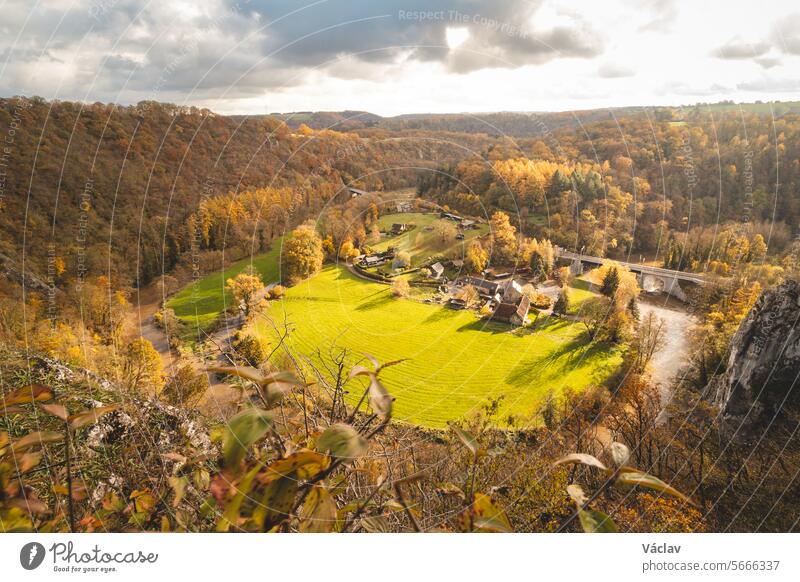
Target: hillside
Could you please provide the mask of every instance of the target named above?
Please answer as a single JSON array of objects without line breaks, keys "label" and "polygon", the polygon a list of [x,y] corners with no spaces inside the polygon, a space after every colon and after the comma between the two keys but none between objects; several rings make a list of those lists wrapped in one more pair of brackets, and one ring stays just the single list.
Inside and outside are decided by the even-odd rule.
[{"label": "hillside", "polygon": [[[48,263],[58,262],[61,278],[109,274],[122,286],[148,283],[155,275],[170,271],[184,254],[191,252],[194,238],[203,238],[199,250],[224,250],[234,255],[265,249],[269,241],[253,237],[263,219],[279,215],[283,224],[294,224],[315,215],[349,183],[371,191],[414,185],[418,168],[461,159],[466,151],[439,140],[376,140],[330,131],[306,135],[295,134],[284,124],[272,118],[228,118],[203,109],[147,102],[128,107],[11,98],[0,100],[0,133],[14,137],[3,157],[3,186],[0,199],[0,252],[13,257],[45,278]],[[216,197],[261,188],[272,189],[266,207],[255,206],[245,225],[229,200],[220,202],[229,212],[214,243],[185,224],[191,214]],[[482,138],[463,136],[469,149],[482,149],[486,142]]]},{"label": "hillside", "polygon": [[363,111],[275,113],[265,117],[281,120],[293,128],[303,124],[315,129],[334,129],[342,131],[354,131],[370,129],[382,129],[392,131],[427,131],[486,134],[495,137],[538,138],[564,128],[574,130],[586,124],[621,119],[653,117],[662,120],[669,120],[690,112],[719,112],[754,113],[775,117],[800,112],[800,101],[784,102],[771,102],[741,103],[725,102],[694,105],[680,108],[674,107],[623,107],[565,112],[510,112],[433,114],[429,113],[408,114],[386,117]]}]

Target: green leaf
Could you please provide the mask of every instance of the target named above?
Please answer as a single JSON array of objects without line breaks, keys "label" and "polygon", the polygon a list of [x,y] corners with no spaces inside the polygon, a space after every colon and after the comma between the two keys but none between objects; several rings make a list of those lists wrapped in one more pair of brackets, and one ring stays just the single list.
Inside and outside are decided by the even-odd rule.
[{"label": "green leaf", "polygon": [[249,408],[237,414],[229,420],[223,438],[223,455],[225,466],[231,468],[237,468],[251,446],[261,438],[272,426],[272,416],[269,412],[256,408]]},{"label": "green leaf", "polygon": [[618,530],[616,525],[608,515],[598,511],[587,509],[579,509],[579,519],[584,532],[589,533],[616,533]]},{"label": "green leaf", "polygon": [[460,428],[454,424],[448,423],[449,428],[453,431],[462,443],[472,454],[477,456],[479,448],[478,443],[474,436]]},{"label": "green leaf", "polygon": [[303,515],[299,527],[300,531],[317,533],[330,532],[333,530],[336,521],[337,513],[337,509],[336,504],[333,498],[326,489],[320,486],[315,486],[310,491],[303,506]]},{"label": "green leaf", "polygon": [[245,476],[240,483],[235,486],[237,492],[230,501],[226,504],[223,515],[218,522],[216,528],[217,532],[225,532],[229,531],[231,527],[239,527],[241,508],[243,502],[250,492],[256,475],[261,468],[257,463]]},{"label": "green leaf", "polygon": [[352,460],[361,456],[365,453],[368,447],[367,441],[350,425],[340,423],[329,426],[319,438],[317,442],[317,449],[322,452],[326,452],[336,458],[347,460]]},{"label": "green leaf", "polygon": [[636,470],[630,469],[628,470],[622,470],[618,476],[616,483],[631,486],[637,486],[646,488],[670,495],[695,506],[695,503],[688,497],[656,477],[646,473]]},{"label": "green leaf", "polygon": [[604,471],[608,470],[606,466],[600,461],[598,459],[591,455],[579,453],[573,453],[561,458],[554,463],[555,466],[565,464],[581,464],[598,468]]}]

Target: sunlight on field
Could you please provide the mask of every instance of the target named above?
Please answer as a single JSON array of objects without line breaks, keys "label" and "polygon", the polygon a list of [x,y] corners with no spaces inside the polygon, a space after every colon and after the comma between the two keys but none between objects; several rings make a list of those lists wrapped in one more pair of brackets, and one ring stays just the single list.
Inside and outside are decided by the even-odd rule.
[{"label": "sunlight on field", "polygon": [[280,253],[282,238],[278,238],[273,242],[270,250],[263,254],[238,261],[222,271],[207,276],[201,279],[194,285],[187,286],[167,302],[167,307],[171,308],[180,319],[187,324],[187,335],[194,337],[199,330],[205,330],[212,326],[224,309],[230,305],[230,295],[225,289],[226,280],[237,275],[251,264],[260,274],[265,284],[277,282],[279,278]]},{"label": "sunlight on field", "polygon": [[[366,282],[337,267],[328,267],[320,274],[289,290],[282,300],[273,302],[267,313],[277,324],[287,319],[293,331],[288,340],[289,348],[319,361],[316,350],[325,349],[334,341],[352,352],[352,364],[368,352],[384,362],[409,357],[407,362],[385,370],[383,377],[390,391],[396,398],[396,419],[432,427],[444,427],[447,421],[470,415],[493,397],[504,396],[501,413],[504,417],[510,414],[529,419],[537,412],[549,390],[559,392],[568,387],[579,389],[603,381],[622,362],[619,351],[596,345],[586,346],[583,339],[584,326],[577,323],[542,319],[535,330],[512,330],[510,326],[484,323],[470,311],[456,311],[440,306],[393,298],[388,286]],[[268,341],[276,340],[272,325],[260,320],[253,328]],[[354,389],[349,399],[359,398]]]},{"label": "sunlight on field", "polygon": [[456,241],[451,245],[442,248],[433,231],[425,231],[425,229],[441,218],[435,213],[402,213],[381,216],[378,223],[381,230],[390,230],[393,223],[414,224],[415,228],[398,236],[385,239],[379,243],[371,246],[378,251],[387,250],[390,246],[395,248],[399,251],[406,251],[411,255],[412,263],[415,266],[433,256],[440,255],[462,257],[470,240],[489,232],[488,224],[478,224],[477,228],[464,231],[465,239],[461,241]]}]

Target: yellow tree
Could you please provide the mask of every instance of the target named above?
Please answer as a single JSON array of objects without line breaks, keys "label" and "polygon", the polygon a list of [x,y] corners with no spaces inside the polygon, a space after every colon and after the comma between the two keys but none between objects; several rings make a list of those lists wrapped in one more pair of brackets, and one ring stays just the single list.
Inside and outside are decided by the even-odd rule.
[{"label": "yellow tree", "polygon": [[284,244],[282,255],[282,270],[286,279],[293,284],[320,271],[323,261],[322,241],[313,226],[305,224],[295,229],[289,238]]},{"label": "yellow tree", "polygon": [[163,385],[161,357],[150,342],[142,338],[137,338],[129,343],[124,353],[123,372],[128,387],[133,391],[137,391],[150,389],[155,392],[159,391]]},{"label": "yellow tree", "polygon": [[237,275],[233,278],[226,279],[226,288],[233,296],[235,301],[245,315],[249,315],[256,293],[264,287],[261,277],[253,270],[248,270]]},{"label": "yellow tree", "polygon": [[490,222],[490,229],[493,245],[493,255],[499,264],[509,264],[514,262],[517,252],[516,228],[510,222],[508,215],[500,211],[496,211],[492,216]]},{"label": "yellow tree", "polygon": [[479,273],[485,269],[488,262],[488,254],[480,242],[476,239],[471,242],[468,248],[465,259],[465,265],[468,271],[472,273]]},{"label": "yellow tree", "polygon": [[339,258],[349,262],[356,258],[359,254],[359,251],[355,247],[351,238],[347,237],[341,245],[339,252]]}]

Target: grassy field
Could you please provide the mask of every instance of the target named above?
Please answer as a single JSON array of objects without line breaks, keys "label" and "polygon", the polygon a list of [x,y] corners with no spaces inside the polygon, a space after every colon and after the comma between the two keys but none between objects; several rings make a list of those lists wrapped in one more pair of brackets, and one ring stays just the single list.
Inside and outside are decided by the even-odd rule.
[{"label": "grassy field", "polygon": [[452,245],[446,248],[441,247],[433,232],[423,230],[439,219],[439,215],[435,213],[401,213],[381,216],[378,221],[380,230],[390,230],[393,223],[415,224],[416,228],[398,236],[384,239],[380,243],[370,246],[377,251],[384,251],[391,246],[395,247],[400,251],[406,251],[411,255],[412,265],[416,266],[422,263],[432,256],[441,255],[462,257],[470,240],[487,232],[489,228],[487,224],[479,224],[478,228],[464,231],[465,240],[457,241]]},{"label": "grassy field", "polygon": [[[533,417],[549,390],[559,392],[568,387],[579,389],[602,381],[618,367],[622,359],[619,351],[596,345],[586,346],[582,337],[584,329],[581,324],[553,320],[540,322],[535,330],[513,330],[509,326],[482,322],[470,311],[456,311],[440,306],[393,298],[388,286],[370,283],[356,278],[345,269],[329,266],[318,275],[289,290],[283,299],[272,303],[267,314],[277,322],[287,317],[293,331],[288,341],[292,350],[314,358],[317,347],[325,349],[334,341],[352,351],[354,363],[366,352],[384,362],[407,357],[409,361],[385,370],[384,381],[396,400],[396,419],[431,427],[444,427],[447,421],[463,417],[478,409],[493,397],[503,396],[502,416],[512,414],[524,419]],[[262,321],[254,325],[254,332],[271,341],[275,339],[271,325]]]},{"label": "grassy field", "polygon": [[282,237],[273,241],[270,251],[252,258],[247,258],[232,264],[221,272],[213,273],[197,281],[196,285],[189,285],[177,294],[167,302],[167,307],[171,308],[180,319],[187,324],[188,335],[195,336],[198,329],[203,330],[208,329],[231,302],[230,294],[225,290],[225,283],[228,278],[235,276],[252,264],[260,274],[265,284],[277,282],[279,278],[280,253]]},{"label": "grassy field", "polygon": [[597,296],[597,293],[591,292],[591,283],[584,278],[580,277],[573,280],[569,290],[569,296],[570,302],[569,309],[569,313],[574,314],[579,314],[580,312],[581,305],[587,300]]}]

